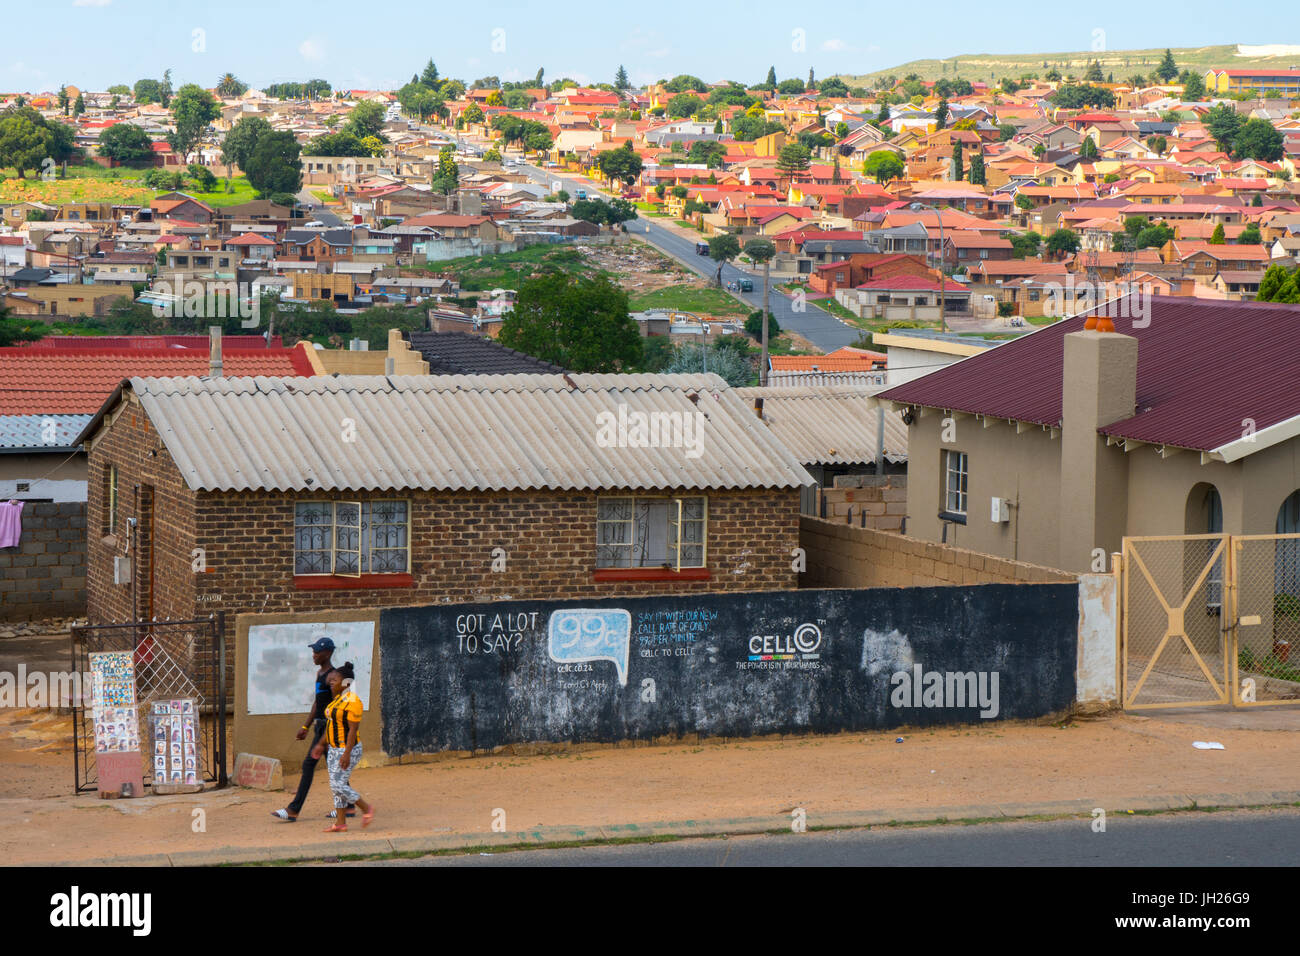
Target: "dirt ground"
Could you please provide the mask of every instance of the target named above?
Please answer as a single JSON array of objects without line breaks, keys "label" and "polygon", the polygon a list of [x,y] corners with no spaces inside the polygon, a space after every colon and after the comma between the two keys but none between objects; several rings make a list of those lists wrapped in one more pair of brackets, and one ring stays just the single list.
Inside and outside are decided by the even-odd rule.
[{"label": "dirt ground", "polygon": [[[352,783],[379,808],[374,826],[331,837],[343,844],[356,835],[389,837],[488,833],[499,809],[510,831],[546,826],[603,826],[787,815],[802,806],[812,826],[820,813],[1078,800],[1121,811],[1126,800],[1185,795],[1300,790],[1300,712],[1289,708],[1248,713],[1208,712],[1142,716],[1115,714],[1054,724],[998,723],[956,728],[647,746],[602,747],[533,755],[451,756],[429,763],[359,768]],[[15,864],[252,847],[293,849],[320,840],[330,802],[325,775],[319,773],[299,823],[276,823],[269,812],[286,804],[290,794],[233,788],[200,794],[104,801],[92,795],[72,796],[71,719],[49,711],[0,711],[0,859]],[[1194,750],[1194,740],[1221,741],[1224,751]],[[206,832],[192,830],[196,807],[206,812]],[[298,777],[286,775],[286,787],[295,788]]]},{"label": "dirt ground", "polygon": [[670,257],[639,241],[632,241],[613,246],[605,245],[578,246],[586,258],[596,267],[613,274],[620,287],[631,293],[646,293],[669,287],[682,286],[705,289],[706,284],[696,275],[680,266]]}]

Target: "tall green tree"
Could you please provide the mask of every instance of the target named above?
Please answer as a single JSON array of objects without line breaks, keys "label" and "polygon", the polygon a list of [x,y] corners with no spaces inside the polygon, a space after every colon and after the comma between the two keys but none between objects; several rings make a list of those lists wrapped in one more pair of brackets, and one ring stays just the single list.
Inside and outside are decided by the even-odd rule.
[{"label": "tall green tree", "polygon": [[963,149],[962,142],[958,139],[953,145],[950,168],[952,181],[960,181],[964,179],[965,175],[963,156]]},{"label": "tall green tree", "polygon": [[168,139],[174,151],[184,160],[203,138],[209,124],[221,115],[219,104],[208,92],[195,84],[186,84],[178,90],[172,104],[172,112],[175,129]]},{"label": "tall green tree", "polygon": [[1281,159],[1284,151],[1284,143],[1282,133],[1267,119],[1255,117],[1246,120],[1236,135],[1234,142],[1234,151],[1237,158],[1274,162]]},{"label": "tall green tree", "polygon": [[260,117],[243,117],[225,134],[222,142],[223,162],[227,165],[237,166],[242,170],[245,166],[248,158],[260,137],[272,131],[268,121]]},{"label": "tall green tree", "polygon": [[986,185],[986,171],[982,153],[976,152],[971,158],[969,172],[969,180],[972,185]]},{"label": "tall green tree", "polygon": [[631,141],[627,140],[620,148],[600,154],[597,164],[602,173],[612,182],[620,182],[630,187],[638,178],[642,172],[643,162],[641,157],[633,150]]},{"label": "tall green tree", "polygon": [[439,84],[439,73],[433,60],[430,57],[420,76],[420,82],[424,85],[432,89],[436,89]]},{"label": "tall green tree", "polygon": [[239,80],[232,73],[228,72],[220,76],[216,89],[218,95],[222,97],[231,98],[242,96],[248,89],[248,85]]},{"label": "tall green tree", "polygon": [[436,172],[433,178],[433,187],[435,191],[445,194],[449,194],[457,190],[459,178],[459,168],[455,160],[455,145],[448,144],[440,149],[438,156],[438,163]]},{"label": "tall green tree", "polygon": [[79,117],[85,113],[86,109],[85,99],[83,94],[79,93],[73,106],[72,113],[74,117]]},{"label": "tall green tree", "polygon": [[1079,152],[1079,156],[1085,160],[1092,160],[1096,158],[1098,154],[1098,149],[1096,144],[1091,136],[1085,136],[1080,145]]},{"label": "tall green tree", "polygon": [[498,339],[501,344],[576,372],[619,372],[636,368],[642,360],[642,340],[635,321],[630,318],[627,294],[603,275],[575,277],[559,272],[528,279],[520,285],[514,309],[505,317]]},{"label": "tall green tree", "polygon": [[743,251],[754,263],[762,265],[764,270],[762,316],[767,317],[768,321],[763,322],[761,330],[761,354],[759,370],[760,385],[767,385],[767,373],[769,341],[769,323],[773,322],[769,306],[770,264],[776,253],[776,248],[771,241],[764,239],[753,239],[746,243]]},{"label": "tall green tree", "polygon": [[1205,127],[1222,151],[1229,152],[1233,150],[1237,136],[1243,125],[1243,118],[1230,103],[1220,103],[1211,108],[1206,114],[1204,121]]},{"label": "tall green tree", "polygon": [[[20,179],[25,177],[25,170],[30,169],[34,171],[42,169],[47,158],[56,162],[60,160],[56,130],[32,107],[10,107],[0,113],[0,167],[14,167]],[[61,122],[55,125],[68,129]]]},{"label": "tall green tree", "polygon": [[1215,227],[1208,241],[1212,245],[1222,245],[1226,244],[1226,238],[1224,226],[1220,221]]},{"label": "tall green tree", "polygon": [[946,126],[949,114],[949,105],[947,99],[941,99],[935,111],[935,117],[938,129],[942,129]]},{"label": "tall green tree", "polygon": [[350,112],[344,128],[360,139],[370,136],[376,136],[383,140],[382,132],[385,120],[385,108],[378,103],[370,101],[361,101]]},{"label": "tall green tree", "polygon": [[777,172],[783,177],[792,181],[810,168],[811,164],[811,158],[809,150],[804,146],[798,143],[786,143],[778,152],[776,166]]},{"label": "tall green tree", "polygon": [[66,86],[61,86],[58,91],[57,96],[57,100],[59,108],[65,116],[68,115],[70,98]]},{"label": "tall green tree", "polygon": [[723,233],[712,237],[708,241],[709,255],[718,265],[715,279],[720,288],[722,284],[722,271],[725,264],[740,254],[741,250],[738,238],[734,234]]},{"label": "tall green tree", "polygon": [[1171,50],[1167,48],[1161,61],[1153,74],[1160,78],[1162,82],[1168,84],[1180,74],[1173,56]]},{"label": "tall green tree", "polygon": [[630,84],[627,73],[623,65],[620,64],[616,73],[614,84],[617,90],[626,90],[630,88]]},{"label": "tall green tree", "polygon": [[1080,246],[1079,236],[1072,229],[1063,228],[1055,231],[1047,238],[1046,246],[1049,253],[1060,256],[1077,252]]},{"label": "tall green tree", "polygon": [[141,127],[131,123],[119,122],[107,128],[99,135],[98,151],[100,155],[117,162],[129,165],[143,163],[151,159],[153,154],[150,138]]},{"label": "tall green tree", "polygon": [[301,148],[292,133],[287,131],[272,131],[258,137],[244,168],[249,183],[265,198],[282,193],[297,193],[301,188],[302,179],[300,162]]},{"label": "tall green tree", "polygon": [[879,150],[870,154],[864,162],[863,171],[865,175],[875,178],[878,183],[882,184],[903,177],[905,169],[904,163],[897,154],[889,150]]}]

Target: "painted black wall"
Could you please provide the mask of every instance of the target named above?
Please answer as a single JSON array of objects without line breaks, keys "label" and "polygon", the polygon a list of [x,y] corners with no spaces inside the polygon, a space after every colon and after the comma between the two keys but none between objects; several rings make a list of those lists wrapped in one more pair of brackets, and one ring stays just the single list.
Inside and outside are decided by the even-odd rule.
[{"label": "painted black wall", "polygon": [[[986,704],[997,673],[996,719],[1036,717],[1068,708],[1074,698],[1078,616],[1076,584],[991,585],[964,587],[810,590],[561,602],[529,601],[387,609],[380,615],[383,745],[389,755],[447,750],[474,750],[520,742],[611,741],[693,733],[730,738],[772,733],[824,732],[980,721],[980,706],[956,706],[956,697],[914,697],[894,675],[933,672],[983,672]],[[626,683],[615,660],[627,646]],[[787,659],[763,660],[763,651],[789,652]]]}]

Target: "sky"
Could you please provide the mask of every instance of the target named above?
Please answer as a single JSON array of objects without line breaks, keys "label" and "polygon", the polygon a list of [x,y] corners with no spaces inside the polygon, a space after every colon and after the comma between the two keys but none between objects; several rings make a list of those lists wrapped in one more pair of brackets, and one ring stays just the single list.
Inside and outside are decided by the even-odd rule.
[{"label": "sky", "polygon": [[1220,2],[1184,0],[1171,17],[1168,3],[1097,0],[1088,6],[1062,3],[1033,5],[941,0],[924,4],[865,2],[811,3],[654,0],[650,3],[598,4],[485,1],[454,6],[398,0],[369,4],[346,0],[314,0],[310,3],[263,0],[48,0],[38,4],[5,0],[4,23],[9,42],[0,56],[0,92],[42,92],[67,84],[94,91],[172,70],[174,87],[190,81],[210,88],[225,71],[260,89],[273,82],[325,78],[337,89],[393,89],[408,81],[432,57],[440,72],[467,81],[492,74],[504,81],[532,78],[542,66],[547,82],[566,76],[581,83],[612,82],[620,63],[636,86],[686,72],[710,82],[727,79],[759,83],[773,65],[779,78],[872,73],[912,60],[976,53],[1026,53],[1141,48],[1300,40],[1300,13],[1287,3],[1271,7],[1264,36],[1243,36]]}]

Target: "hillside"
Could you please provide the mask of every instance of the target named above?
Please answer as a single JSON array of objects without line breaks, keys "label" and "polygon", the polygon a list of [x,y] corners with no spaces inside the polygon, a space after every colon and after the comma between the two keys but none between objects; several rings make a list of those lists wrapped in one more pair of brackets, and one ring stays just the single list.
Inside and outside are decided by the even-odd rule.
[{"label": "hillside", "polygon": [[[967,54],[944,59],[922,59],[861,75],[839,74],[849,85],[862,85],[878,77],[893,75],[899,78],[914,73],[927,80],[961,77],[971,81],[997,81],[1006,76],[1016,78],[1025,73],[1044,73],[1053,66],[1063,74],[1081,74],[1091,60],[1100,59],[1103,71],[1115,74],[1117,81],[1135,73],[1150,74],[1163,58],[1164,48],[1137,50],[1086,51],[1062,53],[1012,54]],[[1172,52],[1179,69],[1194,67],[1202,71],[1214,67],[1259,68],[1300,65],[1300,45],[1279,44],[1267,46],[1228,44],[1193,48],[1174,48]]]}]

